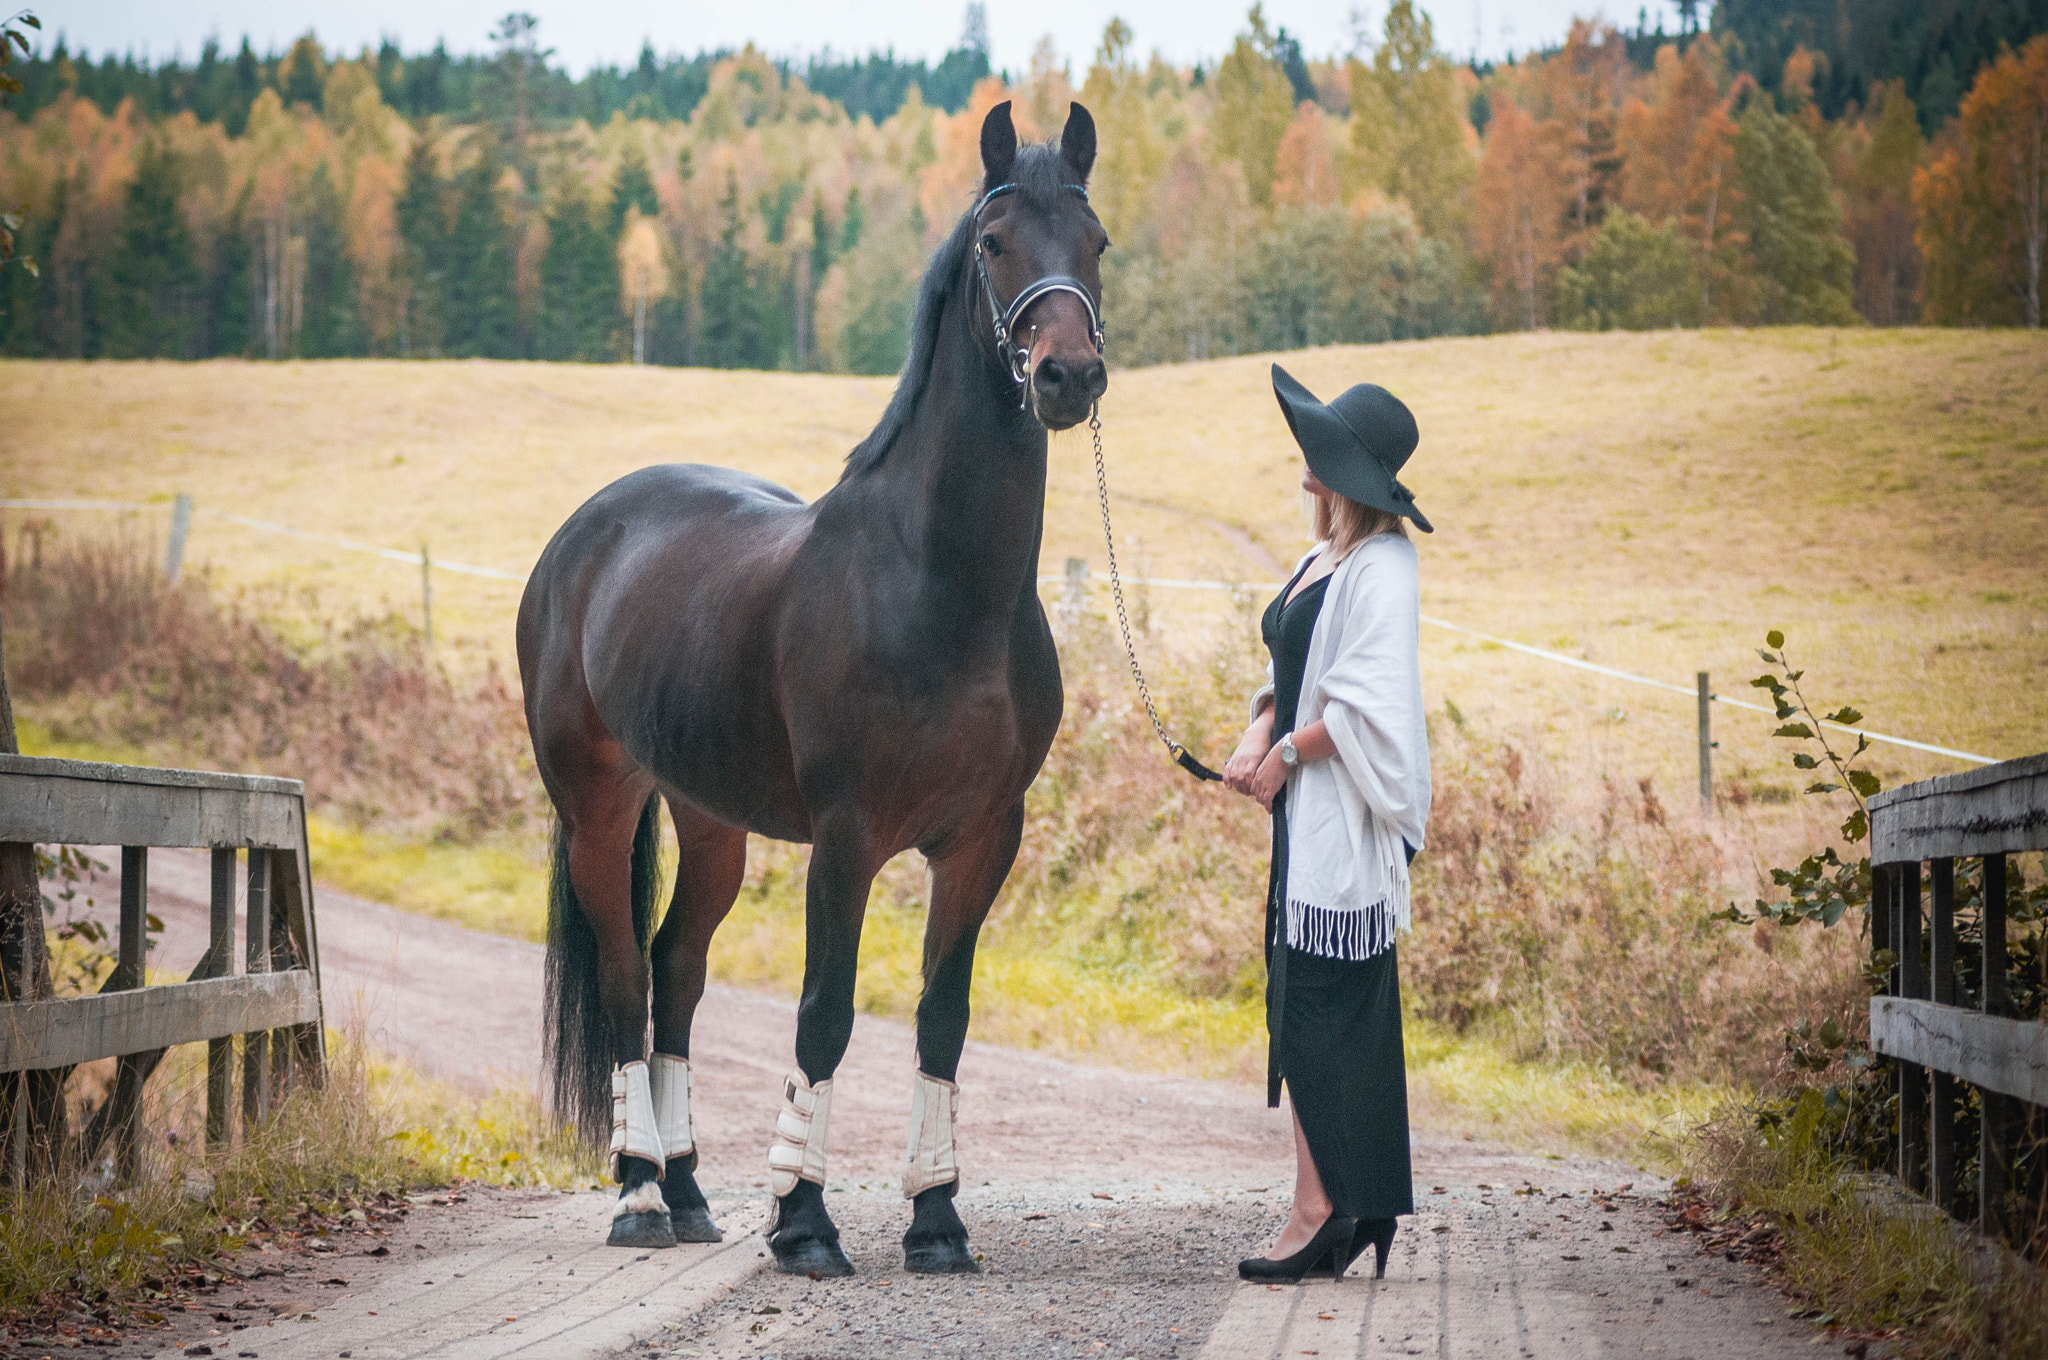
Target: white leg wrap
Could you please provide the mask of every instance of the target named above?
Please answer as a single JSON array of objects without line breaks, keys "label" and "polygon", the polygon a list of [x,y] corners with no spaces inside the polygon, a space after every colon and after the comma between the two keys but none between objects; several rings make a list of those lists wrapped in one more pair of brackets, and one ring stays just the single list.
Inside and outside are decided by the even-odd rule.
[{"label": "white leg wrap", "polygon": [[955,1083],[929,1076],[920,1070],[914,1073],[913,1098],[903,1195],[909,1199],[929,1189],[959,1180],[956,1138],[959,1089]]},{"label": "white leg wrap", "polygon": [[657,1135],[666,1157],[671,1159],[688,1156],[694,1149],[694,1133],[691,1111],[692,1075],[689,1060],[656,1052],[649,1063],[651,1098]]},{"label": "white leg wrap", "polygon": [[614,1219],[630,1214],[646,1212],[664,1214],[669,1211],[658,1182],[649,1181],[618,1197],[613,1206]]},{"label": "white leg wrap", "polygon": [[784,1102],[776,1120],[776,1133],[768,1154],[772,1191],[778,1199],[792,1192],[800,1178],[824,1186],[826,1173],[826,1152],[832,1084],[829,1078],[812,1086],[799,1068],[786,1077]]},{"label": "white leg wrap", "polygon": [[610,1146],[612,1176],[620,1175],[620,1157],[630,1155],[651,1161],[657,1169],[657,1179],[666,1170],[662,1142],[658,1133],[650,1088],[648,1065],[643,1061],[636,1061],[616,1068],[612,1075],[613,1128]]}]

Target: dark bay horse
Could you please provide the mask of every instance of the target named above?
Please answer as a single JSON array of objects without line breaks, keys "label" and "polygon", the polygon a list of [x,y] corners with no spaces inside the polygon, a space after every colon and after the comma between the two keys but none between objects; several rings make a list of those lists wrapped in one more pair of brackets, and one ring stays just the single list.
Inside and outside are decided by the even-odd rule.
[{"label": "dark bay horse", "polygon": [[[928,859],[931,880],[904,1193],[914,1201],[905,1266],[925,1273],[977,1270],[952,1200],[959,1183],[954,1124],[976,936],[1019,850],[1024,796],[1052,743],[1064,704],[1057,655],[1036,590],[1049,430],[1079,424],[1106,388],[1098,307],[1104,232],[1085,197],[1097,143],[1091,115],[1074,104],[1059,143],[1020,149],[1006,103],[989,113],[981,132],[984,193],[933,257],[919,291],[906,369],[877,429],[851,453],[839,483],[813,504],[754,475],[693,463],[644,468],[601,491],[572,515],[544,551],[519,609],[518,653],[535,758],[559,817],[550,907],[548,1043],[557,1108],[595,1139],[609,1131],[619,1192],[610,1241],[634,1247],[719,1239],[697,1182],[687,1056],[711,938],[741,888],[747,833],[812,844],[806,892],[806,954],[795,1053],[768,1157],[777,1203],[768,1238],[784,1272],[851,1273],[823,1199],[832,1080],[852,1034],[857,949],[871,880],[890,856],[915,847]],[[681,849],[673,898],[651,942],[658,801],[667,803]]]}]

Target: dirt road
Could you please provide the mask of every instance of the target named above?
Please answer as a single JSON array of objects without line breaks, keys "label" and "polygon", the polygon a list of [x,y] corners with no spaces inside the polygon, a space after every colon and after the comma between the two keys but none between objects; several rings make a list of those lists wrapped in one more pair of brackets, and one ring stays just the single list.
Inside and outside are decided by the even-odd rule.
[{"label": "dirt road", "polygon": [[[1237,1284],[1234,1261],[1262,1248],[1284,1216],[1292,1168],[1285,1120],[1247,1087],[1104,1070],[970,1042],[961,1068],[962,1214],[984,1259],[980,1277],[928,1279],[901,1273],[906,1207],[894,1183],[908,1112],[913,1035],[905,1025],[862,1015],[837,1080],[829,1201],[859,1275],[821,1283],[764,1270],[765,1149],[794,1034],[794,1006],[777,999],[712,987],[693,1036],[703,1182],[727,1241],[642,1255],[602,1247],[608,1197],[499,1190],[417,1209],[377,1256],[354,1255],[328,1286],[283,1275],[269,1294],[305,1292],[318,1322],[256,1322],[276,1301],[254,1287],[236,1322],[181,1317],[167,1334],[129,1341],[123,1353],[172,1355],[171,1344],[209,1344],[217,1355],[356,1357],[680,1355],[866,1360],[907,1355],[995,1357],[1590,1356],[1605,1354],[1761,1360],[1816,1354],[1774,1290],[1665,1229],[1646,1197],[1662,1189],[1655,1179],[1614,1163],[1506,1149],[1430,1130],[1416,1130],[1417,1216],[1404,1222],[1387,1278],[1277,1290]],[[472,1084],[532,1079],[537,1071],[541,950],[322,890],[317,903],[330,1024],[360,1023],[373,1042],[443,1077]],[[199,855],[157,850],[151,857],[151,907],[166,923],[151,966],[179,973],[204,949],[206,861]]]}]

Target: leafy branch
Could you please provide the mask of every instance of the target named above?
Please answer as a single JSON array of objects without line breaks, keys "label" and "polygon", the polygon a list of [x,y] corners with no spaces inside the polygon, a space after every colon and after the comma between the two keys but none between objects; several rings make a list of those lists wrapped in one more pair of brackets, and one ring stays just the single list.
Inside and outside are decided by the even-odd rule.
[{"label": "leafy branch", "polygon": [[[22,28],[41,29],[41,22],[31,10],[23,9],[0,23],[0,99],[24,90],[23,82],[7,70],[18,52],[26,55],[31,48]],[[17,235],[21,227],[20,211],[15,210],[0,211],[0,270],[11,262],[17,262],[32,277],[40,276],[38,266],[32,258],[17,255]]]},{"label": "leafy branch", "polygon": [[[1821,716],[1799,686],[1804,672],[1791,666],[1782,631],[1772,629],[1758,654],[1773,670],[1754,679],[1751,686],[1770,691],[1780,726],[1771,735],[1802,744],[1790,759],[1793,767],[1805,773],[1822,772],[1803,792],[1812,796],[1830,797],[1846,792],[1855,804],[1839,830],[1851,846],[1866,840],[1869,830],[1868,799],[1883,787],[1876,775],[1856,764],[1872,746],[1867,735],[1856,731],[1856,748],[1845,755],[1826,735],[1829,724],[1845,730],[1862,721],[1864,714],[1847,705]],[[1867,908],[1872,890],[1868,856],[1845,861],[1832,845],[1803,859],[1794,869],[1772,868],[1772,882],[1785,892],[1784,899],[1774,904],[1757,898],[1753,915],[1732,904],[1712,917],[1746,925],[1766,918],[1784,926],[1814,919],[1824,927],[1834,926],[1851,906]]]}]

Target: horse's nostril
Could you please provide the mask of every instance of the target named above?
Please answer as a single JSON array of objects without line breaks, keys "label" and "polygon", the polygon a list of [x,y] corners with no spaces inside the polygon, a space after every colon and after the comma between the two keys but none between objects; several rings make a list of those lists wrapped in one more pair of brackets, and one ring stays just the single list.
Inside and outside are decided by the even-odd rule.
[{"label": "horse's nostril", "polygon": [[1069,375],[1068,367],[1056,358],[1048,357],[1040,362],[1034,375],[1035,382],[1042,388],[1056,388],[1066,381]]}]

